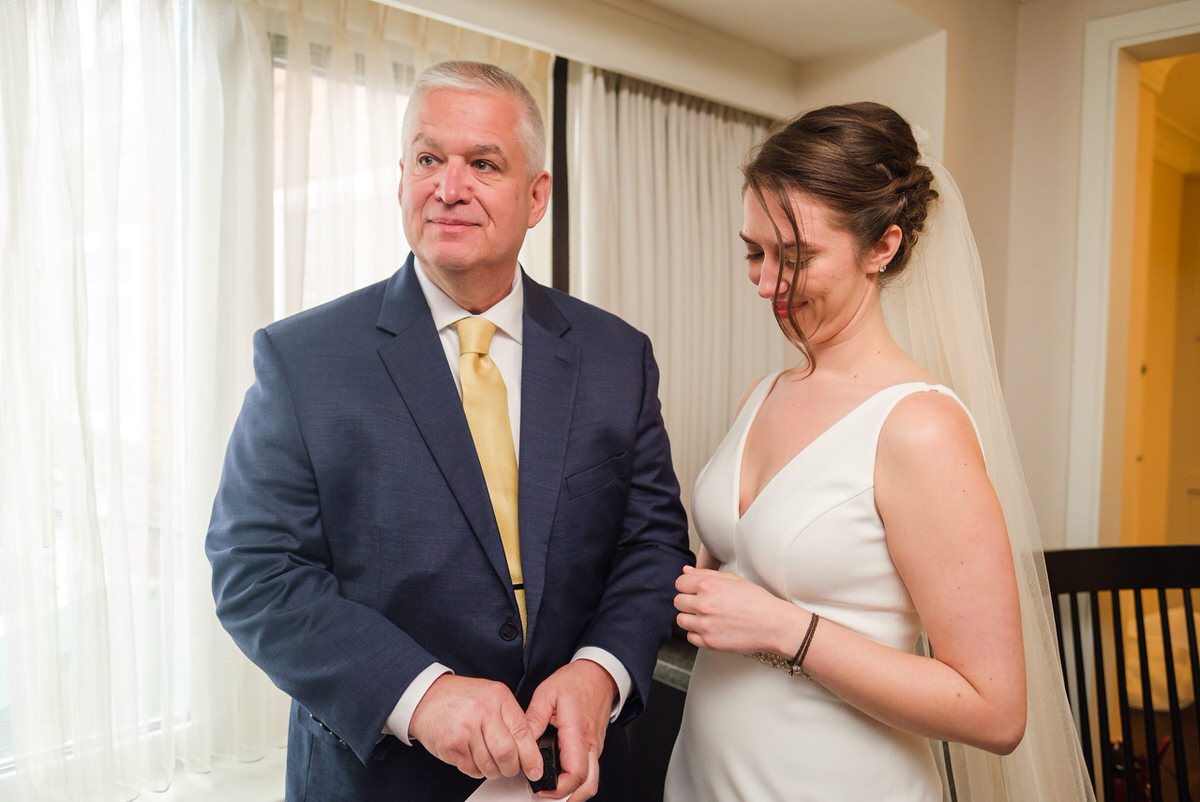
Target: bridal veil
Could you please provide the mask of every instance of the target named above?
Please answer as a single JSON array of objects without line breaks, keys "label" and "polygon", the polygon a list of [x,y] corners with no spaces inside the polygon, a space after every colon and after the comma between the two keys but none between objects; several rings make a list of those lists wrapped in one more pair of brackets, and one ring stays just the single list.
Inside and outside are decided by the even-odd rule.
[{"label": "bridal veil", "polygon": [[[985,299],[981,264],[960,192],[945,168],[924,154],[921,161],[934,172],[934,187],[939,193],[911,259],[915,262],[881,293],[886,321],[894,338],[916,360],[955,391],[971,411],[978,429],[989,475],[1001,502],[1011,543],[1021,606],[1028,689],[1028,721],[1025,736],[1013,754],[999,756],[957,743],[938,751],[943,774],[952,773],[955,797],[961,802],[1052,800],[1059,802],[1094,799],[1064,688],[1040,536],[1000,388]],[[943,763],[949,754],[950,772]]]}]

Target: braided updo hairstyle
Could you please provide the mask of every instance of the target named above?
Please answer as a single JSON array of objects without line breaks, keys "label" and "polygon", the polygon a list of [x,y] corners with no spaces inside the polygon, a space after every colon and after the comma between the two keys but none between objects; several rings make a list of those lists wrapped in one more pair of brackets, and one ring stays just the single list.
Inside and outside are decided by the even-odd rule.
[{"label": "braided updo hairstyle", "polygon": [[[898,225],[903,237],[896,253],[878,279],[881,285],[903,272],[924,225],[930,203],[937,197],[930,168],[918,162],[920,153],[909,124],[895,110],[872,101],[818,108],[793,120],[766,138],[743,169],[747,187],[767,210],[766,197],[771,196],[786,215],[797,244],[804,241],[789,197],[796,192],[806,195],[832,211],[835,224],[850,234],[863,254],[880,239],[892,224]],[[814,368],[813,353],[796,320],[791,303],[804,274],[800,270],[800,281],[789,281],[787,322],[777,319],[782,331],[806,357],[808,372]],[[784,300],[780,291],[784,272],[781,268],[775,290],[775,301]],[[782,254],[783,233],[775,231]],[[799,253],[796,264],[804,263],[804,253]]]}]

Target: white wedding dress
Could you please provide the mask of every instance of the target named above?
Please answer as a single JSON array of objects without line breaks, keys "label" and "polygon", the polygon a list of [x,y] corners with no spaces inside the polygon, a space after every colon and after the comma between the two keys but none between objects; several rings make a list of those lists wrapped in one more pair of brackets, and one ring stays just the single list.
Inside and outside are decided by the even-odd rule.
[{"label": "white wedding dress", "polygon": [[[877,440],[886,418],[899,401],[912,393],[934,391],[957,397],[945,386],[913,382],[884,388],[854,408],[790,460],[738,518],[741,461],[750,426],[779,375],[773,373],[756,386],[724,440],[697,479],[693,499],[695,523],[706,548],[731,571],[828,620],[894,648],[913,652],[922,624],[891,559],[873,493]],[[692,673],[682,723],[666,777],[666,802],[810,800],[941,802],[942,782],[927,739],[894,729],[857,710],[817,684],[739,654],[700,650]]]}]

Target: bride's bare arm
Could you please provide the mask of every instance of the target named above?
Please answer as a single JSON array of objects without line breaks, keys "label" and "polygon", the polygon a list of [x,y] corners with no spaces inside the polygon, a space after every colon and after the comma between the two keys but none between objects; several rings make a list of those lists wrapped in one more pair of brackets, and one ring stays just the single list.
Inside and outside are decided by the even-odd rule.
[{"label": "bride's bare arm", "polygon": [[[895,650],[821,618],[804,663],[804,669],[826,688],[868,714],[892,726],[933,738],[955,740],[999,753],[1011,752],[1023,735],[1026,713],[1024,661],[1019,609],[1010,549],[1000,507],[987,476],[972,424],[954,400],[931,392],[905,398],[891,414],[881,434],[876,467],[876,502],[885,525],[890,553],[919,613],[936,655],[931,659]],[[738,577],[694,570],[679,579],[680,622],[696,645],[731,651],[769,651],[791,657],[808,627],[810,613]]]},{"label": "bride's bare arm", "polygon": [[[1019,607],[1010,547],[1000,506],[986,472],[974,429],[963,410],[952,398],[932,392],[912,395],[896,407],[880,435],[874,490],[892,558],[919,614],[936,657],[929,659],[888,649],[833,626],[810,648],[809,665],[827,687],[867,713],[894,726],[932,737],[964,742],[999,753],[1011,752],[1023,736],[1026,714],[1025,667]],[[840,658],[836,650],[858,640],[852,650],[865,658],[858,662]]]}]

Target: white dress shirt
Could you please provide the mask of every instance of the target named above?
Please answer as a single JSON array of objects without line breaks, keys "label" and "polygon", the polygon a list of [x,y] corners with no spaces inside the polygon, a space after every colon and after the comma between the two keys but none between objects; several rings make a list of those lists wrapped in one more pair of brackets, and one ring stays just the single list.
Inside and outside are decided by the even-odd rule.
[{"label": "white dress shirt", "polygon": [[[505,382],[515,452],[519,461],[520,445],[522,350],[524,296],[522,273],[516,268],[511,293],[480,314],[497,327],[488,351]],[[453,324],[462,318],[471,315],[432,282],[414,258],[416,275],[429,307],[452,375],[460,395],[462,391],[459,375],[459,344],[457,331]],[[411,718],[418,704],[435,680],[445,673],[453,673],[445,665],[435,662],[419,673],[402,695],[387,720],[387,730],[407,746],[411,744],[408,735]],[[628,671],[618,659],[605,649],[589,646],[578,649],[572,660],[589,659],[601,665],[612,677],[618,689],[618,696],[610,720],[615,720],[626,701],[632,683]],[[486,791],[489,787],[528,791],[528,785],[519,777],[505,780],[486,781],[479,790],[489,798],[501,798]]]}]

